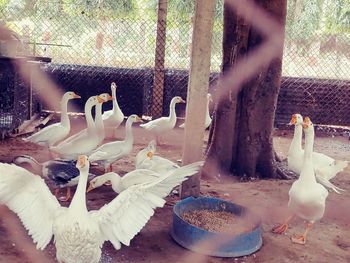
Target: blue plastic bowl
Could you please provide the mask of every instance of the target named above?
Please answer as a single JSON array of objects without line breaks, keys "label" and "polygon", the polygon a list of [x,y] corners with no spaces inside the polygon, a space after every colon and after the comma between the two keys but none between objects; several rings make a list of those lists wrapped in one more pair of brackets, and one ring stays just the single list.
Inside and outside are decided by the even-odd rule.
[{"label": "blue plastic bowl", "polygon": [[[197,198],[189,197],[177,203],[173,209],[173,223],[171,233],[172,238],[180,245],[195,252],[211,256],[222,257],[239,257],[251,254],[257,251],[262,245],[262,238],[261,219],[249,211],[247,208],[221,199],[209,197],[201,197]],[[192,225],[182,219],[181,215],[185,212],[202,209],[218,211],[225,211],[233,213],[236,216],[242,216],[249,212],[249,220],[253,220],[254,223],[252,229],[248,232],[233,235],[233,234],[217,232],[211,232]],[[197,245],[209,240],[213,240],[213,244],[209,249]],[[224,242],[220,242],[220,240],[224,240]]]}]

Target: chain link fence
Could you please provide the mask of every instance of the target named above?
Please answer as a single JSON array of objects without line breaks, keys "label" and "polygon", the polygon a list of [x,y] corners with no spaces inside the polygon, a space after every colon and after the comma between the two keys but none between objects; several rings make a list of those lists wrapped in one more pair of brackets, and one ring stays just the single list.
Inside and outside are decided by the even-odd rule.
[{"label": "chain link fence", "polygon": [[[186,98],[192,36],[195,1],[167,0],[156,1],[152,0],[134,1],[130,0],[114,1],[110,0],[100,1],[69,0],[63,1],[45,1],[8,0],[0,2],[0,13],[4,22],[19,35],[23,42],[22,52],[33,55],[52,57],[52,63],[45,65],[44,70],[50,74],[63,89],[73,89],[86,98],[96,92],[109,92],[110,82],[115,81],[118,86],[117,96],[126,115],[134,113],[156,117],[168,114],[170,101],[173,96],[179,95]],[[350,125],[350,94],[349,90],[350,68],[350,4],[345,0],[334,1],[330,0],[319,1],[291,0],[288,5],[282,84],[276,112],[276,124],[288,122],[291,115],[296,112],[311,116],[316,123],[346,125]],[[222,59],[223,0],[217,0],[213,33],[210,87],[209,92],[213,89],[219,72]],[[184,104],[177,108],[180,116],[184,116]]]},{"label": "chain link fence", "polygon": [[283,75],[276,113],[276,124],[287,123],[293,113],[298,112],[302,114],[311,116],[313,121],[319,124],[350,125],[350,25],[350,1],[333,1],[329,0],[319,1],[309,1],[295,0],[287,2],[288,6],[285,44],[283,62]]}]

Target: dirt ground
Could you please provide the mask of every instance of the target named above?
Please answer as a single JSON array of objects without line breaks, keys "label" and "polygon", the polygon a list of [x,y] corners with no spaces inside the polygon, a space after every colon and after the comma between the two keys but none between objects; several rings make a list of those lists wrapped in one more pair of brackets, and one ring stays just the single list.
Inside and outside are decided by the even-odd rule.
[{"label": "dirt ground", "polygon": [[[201,181],[201,195],[219,197],[247,207],[262,217],[263,223],[263,245],[260,250],[252,255],[240,258],[218,258],[202,256],[191,252],[177,245],[169,235],[172,221],[172,205],[179,199],[177,195],[169,197],[164,208],[158,209],[142,231],[133,239],[130,246],[122,246],[121,250],[116,251],[108,241],[104,244],[102,262],[152,262],[156,263],[167,262],[206,262],[210,263],[225,262],[268,262],[272,263],[291,262],[350,262],[350,165],[346,170],[338,175],[333,181],[339,187],[348,190],[342,195],[330,193],[327,202],[326,212],[321,221],[316,223],[309,235],[306,246],[291,244],[290,237],[304,231],[305,223],[299,219],[292,221],[290,230],[284,235],[276,235],[271,233],[271,228],[286,218],[287,212],[288,191],[293,181],[265,180],[254,180],[247,182],[242,182],[235,178],[221,175],[220,180]],[[44,251],[37,251],[17,217],[5,207],[0,207],[0,262],[54,262],[55,254],[55,249],[52,242]],[[24,142],[17,138],[12,138],[0,143],[0,161],[11,161],[14,156],[21,154],[31,155],[41,161],[47,160],[48,154],[45,149]],[[343,137],[322,136],[315,139],[315,150],[325,153],[335,158],[350,161],[350,141]],[[121,174],[134,169],[134,158],[137,152],[146,146],[151,137],[140,128],[134,129],[135,141],[134,149],[129,158],[125,158],[113,164],[113,170]],[[157,148],[157,153],[174,161],[181,159],[183,130],[175,129],[165,139],[166,143]],[[114,198],[115,194],[110,187],[104,186],[89,193],[87,199],[89,209],[97,209]],[[275,133],[274,140],[275,147],[279,155],[285,159],[291,139],[291,131]],[[122,126],[118,131],[118,137],[123,138],[124,131]]]}]

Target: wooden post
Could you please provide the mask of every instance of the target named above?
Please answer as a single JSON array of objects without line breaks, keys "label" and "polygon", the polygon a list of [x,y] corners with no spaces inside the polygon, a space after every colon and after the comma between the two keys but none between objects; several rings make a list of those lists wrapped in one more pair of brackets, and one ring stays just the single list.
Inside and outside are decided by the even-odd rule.
[{"label": "wooden post", "polygon": [[[207,101],[207,95],[209,83],[212,34],[213,25],[216,0],[196,0],[196,6],[192,39],[191,64],[189,77],[187,101],[184,147],[182,161],[184,165],[201,160],[203,155],[203,143],[205,116]],[[199,173],[186,181],[181,185],[180,192],[180,197],[183,198],[190,196],[199,196],[200,190],[200,180]]]},{"label": "wooden post", "polygon": [[162,117],[163,101],[164,77],[165,48],[166,44],[166,28],[167,8],[167,4],[168,0],[159,0],[158,3],[157,26],[156,46],[155,55],[155,63],[154,74],[153,87],[152,110],[152,118]]}]

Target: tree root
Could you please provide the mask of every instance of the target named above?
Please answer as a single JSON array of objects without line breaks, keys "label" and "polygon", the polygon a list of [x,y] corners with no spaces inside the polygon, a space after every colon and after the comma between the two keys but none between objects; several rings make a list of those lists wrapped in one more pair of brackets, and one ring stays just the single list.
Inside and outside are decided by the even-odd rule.
[{"label": "tree root", "polygon": [[278,162],[282,162],[282,160],[280,156],[279,156],[275,150],[274,151],[275,160]]},{"label": "tree root", "polygon": [[288,169],[285,163],[281,161],[276,163],[277,168],[276,172],[277,176],[277,179],[289,180],[296,179],[297,177],[297,175]]}]

